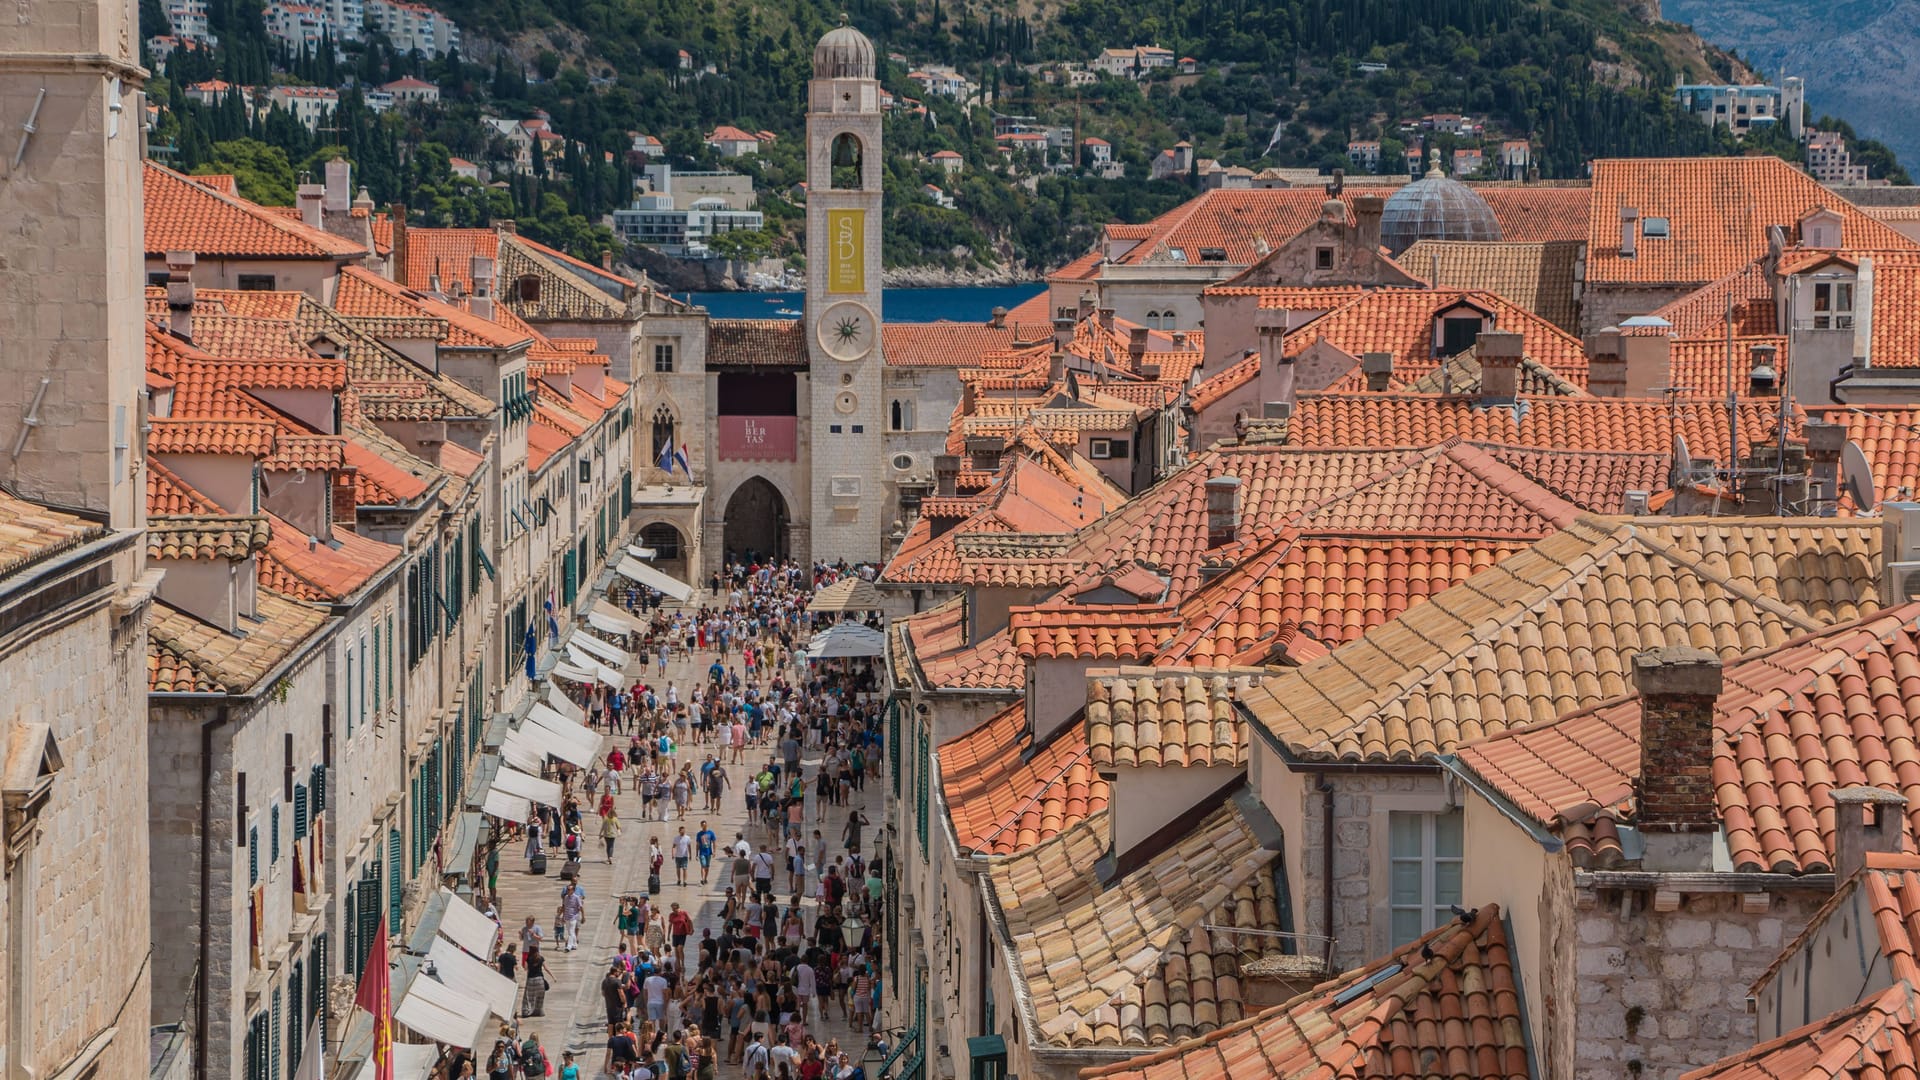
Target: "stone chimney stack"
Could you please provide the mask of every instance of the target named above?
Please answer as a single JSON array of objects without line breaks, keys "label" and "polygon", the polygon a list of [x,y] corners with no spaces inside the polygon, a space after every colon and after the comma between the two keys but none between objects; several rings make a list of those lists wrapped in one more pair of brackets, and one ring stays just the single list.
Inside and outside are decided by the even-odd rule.
[{"label": "stone chimney stack", "polygon": [[957,481],[961,460],[958,455],[943,454],[934,456],[935,496],[940,497],[954,497],[957,490]]},{"label": "stone chimney stack", "polygon": [[1050,385],[1057,385],[1063,383],[1066,377],[1066,368],[1067,354],[1057,349],[1049,354],[1048,378]]},{"label": "stone chimney stack", "polygon": [[1665,332],[1648,333],[1622,333],[1620,340],[1625,377],[1625,397],[1658,397],[1662,389],[1671,384],[1671,337]]},{"label": "stone chimney stack", "polygon": [[1133,369],[1138,371],[1140,367],[1149,342],[1149,328],[1137,325],[1130,328],[1129,334],[1128,353]]},{"label": "stone chimney stack", "polygon": [[1255,323],[1260,360],[1257,381],[1260,401],[1294,403],[1296,394],[1294,362],[1285,355],[1285,335],[1290,312],[1277,309],[1256,309]]},{"label": "stone chimney stack", "polygon": [[1900,854],[1904,849],[1906,798],[1899,792],[1861,785],[1832,791],[1835,814],[1833,868],[1836,881],[1844,881],[1862,869],[1868,853]]},{"label": "stone chimney stack", "polygon": [[1093,294],[1089,291],[1083,292],[1078,302],[1076,321],[1086,319],[1095,315],[1096,303]]},{"label": "stone chimney stack", "polygon": [[614,253],[610,250],[601,250],[601,266],[603,270],[612,273],[614,269]]},{"label": "stone chimney stack", "polygon": [[1073,339],[1076,321],[1069,318],[1058,318],[1053,321],[1053,339],[1055,352],[1064,350]]},{"label": "stone chimney stack", "polygon": [[323,208],[327,190],[323,185],[307,183],[297,186],[297,203],[302,222],[310,227],[318,229],[324,228]]},{"label": "stone chimney stack", "polygon": [[1524,345],[1522,334],[1509,331],[1488,331],[1480,334],[1477,340],[1477,355],[1482,368],[1480,399],[1485,404],[1511,404],[1517,400]]},{"label": "stone chimney stack", "polygon": [[1381,242],[1381,224],[1384,207],[1384,199],[1377,195],[1366,194],[1353,197],[1351,208],[1356,220],[1357,239],[1362,247],[1369,252],[1377,252]]},{"label": "stone chimney stack", "polygon": [[1370,352],[1362,355],[1361,360],[1362,370],[1369,392],[1385,392],[1390,388],[1394,367],[1394,359],[1391,353],[1381,352]]},{"label": "stone chimney stack", "polygon": [[991,327],[998,328],[1005,328],[1008,311],[1004,306],[996,306],[991,313]]},{"label": "stone chimney stack", "polygon": [[1714,786],[1711,778],[1715,705],[1722,688],[1722,664],[1715,654],[1685,646],[1669,646],[1636,654],[1633,661],[1634,680],[1642,711],[1636,824],[1646,839],[1645,867],[1655,871],[1704,871],[1711,867],[1712,835],[1719,828]]},{"label": "stone chimney stack", "polygon": [[1847,439],[1847,426],[1826,421],[1809,419],[1802,428],[1807,444],[1807,460],[1809,464],[1809,500],[1814,516],[1830,517],[1837,513],[1840,459]]},{"label": "stone chimney stack", "polygon": [[331,476],[332,519],[334,524],[351,530],[357,528],[357,495],[352,474],[344,472],[324,475]]},{"label": "stone chimney stack", "polygon": [[1105,329],[1112,330],[1114,327],[1116,312],[1114,308],[1108,307],[1101,307],[1098,311],[1099,324]]},{"label": "stone chimney stack", "polygon": [[170,328],[179,337],[191,341],[193,337],[193,310],[195,303],[195,287],[190,276],[197,260],[195,253],[188,251],[168,251],[165,256],[168,270],[167,296]]},{"label": "stone chimney stack", "polygon": [[351,164],[344,159],[335,158],[326,162],[323,168],[324,188],[324,210],[329,214],[349,213],[352,206]]},{"label": "stone chimney stack", "polygon": [[1585,341],[1589,365],[1588,388],[1592,395],[1598,397],[1624,397],[1626,388],[1626,368],[1621,346],[1622,335],[1618,327],[1608,326],[1587,337]]},{"label": "stone chimney stack", "polygon": [[476,255],[471,257],[469,274],[472,284],[472,299],[469,306],[472,313],[489,321],[493,318],[495,262],[489,257]]},{"label": "stone chimney stack", "polygon": [[1621,258],[1635,258],[1638,232],[1638,210],[1631,207],[1624,207],[1619,211],[1620,241],[1619,253]]},{"label": "stone chimney stack", "polygon": [[1209,549],[1221,547],[1237,539],[1240,517],[1240,478],[1229,475],[1210,477],[1205,483],[1207,518],[1207,544]]}]

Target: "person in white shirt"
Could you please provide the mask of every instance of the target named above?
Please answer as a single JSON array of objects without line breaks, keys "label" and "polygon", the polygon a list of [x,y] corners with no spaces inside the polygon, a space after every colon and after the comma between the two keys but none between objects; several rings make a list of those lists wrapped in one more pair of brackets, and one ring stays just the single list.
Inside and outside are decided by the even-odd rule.
[{"label": "person in white shirt", "polygon": [[668,980],[656,970],[654,974],[648,976],[643,985],[643,995],[648,1018],[657,1026],[664,1020],[666,1012],[666,1001],[669,985]]},{"label": "person in white shirt", "polygon": [[817,991],[816,977],[813,967],[803,959],[793,970],[795,994],[803,1021],[810,1024],[814,1022],[811,1003]]}]

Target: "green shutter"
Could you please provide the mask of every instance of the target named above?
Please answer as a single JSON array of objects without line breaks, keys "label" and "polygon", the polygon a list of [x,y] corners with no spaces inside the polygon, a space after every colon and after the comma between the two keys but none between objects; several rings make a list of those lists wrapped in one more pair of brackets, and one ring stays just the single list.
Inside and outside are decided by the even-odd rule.
[{"label": "green shutter", "polygon": [[249,870],[249,880],[250,886],[259,883],[259,862],[258,853],[259,847],[257,826],[250,826],[248,832]]},{"label": "green shutter", "polygon": [[281,810],[277,801],[270,809],[270,844],[269,859],[270,863],[277,863],[281,850]]},{"label": "green shutter", "polygon": [[372,664],[372,686],[376,711],[380,708],[384,700],[382,696],[381,667],[382,628],[377,621],[372,630],[373,649]]},{"label": "green shutter", "polygon": [[386,700],[390,701],[394,700],[395,654],[397,646],[395,641],[396,631],[394,624],[394,615],[390,612],[388,616],[387,642],[386,689]]},{"label": "green shutter", "polygon": [[916,776],[916,831],[922,862],[928,861],[929,780],[928,765],[930,755],[929,738],[923,725],[915,722],[918,729],[916,758],[914,764]]},{"label": "green shutter", "polygon": [[387,921],[390,933],[398,933],[402,920],[402,909],[404,874],[402,867],[402,835],[398,830],[390,828],[388,842],[388,904]]},{"label": "green shutter", "polygon": [[886,735],[893,794],[896,799],[902,794],[900,716],[902,709],[900,702],[896,699],[888,704],[888,722]]},{"label": "green shutter", "polygon": [[304,961],[296,959],[292,962],[287,991],[287,1012],[285,1036],[289,1074],[298,1069],[302,1055],[305,1023],[303,1014],[306,1006],[306,993],[304,979]]},{"label": "green shutter", "polygon": [[359,882],[347,886],[343,920],[347,953],[345,973],[353,975],[357,979],[361,972],[361,958],[364,952],[359,946],[362,936],[359,925],[361,896]]},{"label": "green shutter", "polygon": [[310,771],[310,786],[312,790],[312,811],[315,816],[324,812],[327,806],[326,787],[326,771],[324,765],[314,765]]},{"label": "green shutter", "polygon": [[297,783],[294,788],[294,830],[293,839],[296,843],[306,838],[309,828],[309,798],[306,786]]},{"label": "green shutter", "polygon": [[420,859],[421,839],[424,832],[422,786],[422,770],[417,770],[409,782],[409,805],[411,825],[411,843],[409,851],[410,860],[408,864],[410,873],[418,870]]},{"label": "green shutter", "polygon": [[282,1051],[281,1033],[282,1019],[282,991],[277,987],[272,990],[268,1036],[269,1050],[269,1080],[280,1080]]},{"label": "green shutter", "polygon": [[319,1017],[323,1032],[327,1022],[327,985],[330,973],[330,934],[323,931],[315,936],[310,950],[309,973],[310,1017]]}]

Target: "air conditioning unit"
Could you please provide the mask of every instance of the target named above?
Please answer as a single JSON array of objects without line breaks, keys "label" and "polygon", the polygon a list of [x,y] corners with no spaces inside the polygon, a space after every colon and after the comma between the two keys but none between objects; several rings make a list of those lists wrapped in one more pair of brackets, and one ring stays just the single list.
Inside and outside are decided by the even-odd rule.
[{"label": "air conditioning unit", "polygon": [[1883,537],[1882,559],[1886,564],[1920,561],[1920,503],[1896,501],[1882,503]]},{"label": "air conditioning unit", "polygon": [[893,479],[900,483],[931,483],[933,478],[932,456],[919,452],[900,451],[890,456],[890,466]]},{"label": "air conditioning unit", "polygon": [[1920,596],[1920,560],[1887,563],[1881,586],[1883,606],[1892,606],[1903,603]]},{"label": "air conditioning unit", "polygon": [[861,477],[853,475],[840,475],[831,477],[830,486],[830,496],[836,500],[857,501],[861,495]]}]

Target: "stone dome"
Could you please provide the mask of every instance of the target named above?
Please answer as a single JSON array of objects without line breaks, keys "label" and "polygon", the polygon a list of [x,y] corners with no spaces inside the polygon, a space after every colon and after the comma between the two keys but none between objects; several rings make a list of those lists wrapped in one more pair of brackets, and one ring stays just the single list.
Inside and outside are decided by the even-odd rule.
[{"label": "stone dome", "polygon": [[1424,178],[1403,187],[1386,200],[1381,216],[1381,242],[1396,257],[1419,240],[1496,241],[1501,240],[1501,230],[1493,211],[1479,195],[1466,185],[1443,175],[1439,168],[1436,154],[1434,164]]},{"label": "stone dome", "polygon": [[813,54],[814,78],[819,79],[874,79],[876,70],[876,54],[872,42],[863,34],[849,25],[842,25],[830,31],[819,40]]}]

